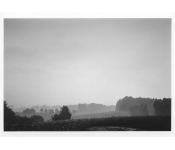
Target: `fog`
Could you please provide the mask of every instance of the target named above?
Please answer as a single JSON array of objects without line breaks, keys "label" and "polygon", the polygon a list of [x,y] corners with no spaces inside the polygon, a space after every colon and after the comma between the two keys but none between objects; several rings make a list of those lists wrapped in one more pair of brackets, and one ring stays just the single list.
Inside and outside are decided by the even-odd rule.
[{"label": "fog", "polygon": [[70,105],[82,103],[93,103],[109,105],[115,105],[118,100],[126,96],[156,98],[161,99],[165,97],[171,97],[171,19],[4,19],[4,98],[9,104],[16,107],[32,105]]}]

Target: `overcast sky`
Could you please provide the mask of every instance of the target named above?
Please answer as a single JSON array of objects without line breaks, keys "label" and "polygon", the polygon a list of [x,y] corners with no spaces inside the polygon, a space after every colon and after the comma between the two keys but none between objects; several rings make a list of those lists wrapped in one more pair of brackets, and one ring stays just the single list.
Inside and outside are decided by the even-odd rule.
[{"label": "overcast sky", "polygon": [[125,96],[158,98],[171,97],[171,19],[4,19],[4,26],[4,99],[11,105],[19,106],[34,105],[62,105],[84,103],[99,103],[109,105],[115,105],[117,101]]}]

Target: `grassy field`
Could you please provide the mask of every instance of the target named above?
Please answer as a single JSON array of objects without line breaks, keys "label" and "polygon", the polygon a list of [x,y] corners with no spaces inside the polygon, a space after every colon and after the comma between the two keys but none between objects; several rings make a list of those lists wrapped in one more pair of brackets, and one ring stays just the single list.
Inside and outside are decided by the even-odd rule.
[{"label": "grassy field", "polygon": [[[117,127],[128,128],[133,128],[139,131],[171,131],[171,116],[140,116],[132,117],[126,116],[124,117],[111,117],[103,118],[83,119],[75,119],[60,121],[49,121],[37,123],[21,122],[6,123],[5,126],[5,131],[100,131],[100,128],[102,128],[108,131],[109,127]],[[117,131],[115,129],[111,130],[111,128],[110,129],[110,131]]]},{"label": "grassy field", "polygon": [[[126,112],[119,112],[115,111],[111,111],[109,112],[100,113],[88,114],[75,114],[71,116],[71,119],[84,119],[99,118],[113,117],[124,116],[130,116],[130,113]],[[50,120],[52,115],[48,113],[44,113],[43,111],[43,113],[39,112],[36,112],[35,115],[38,115],[43,117],[44,121],[48,121]],[[21,112],[17,112],[16,115],[23,116],[31,117],[33,115],[27,115]]]}]

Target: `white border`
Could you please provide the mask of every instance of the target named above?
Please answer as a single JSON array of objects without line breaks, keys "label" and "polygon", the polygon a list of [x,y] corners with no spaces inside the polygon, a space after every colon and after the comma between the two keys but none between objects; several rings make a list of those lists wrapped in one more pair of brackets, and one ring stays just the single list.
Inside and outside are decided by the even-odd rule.
[{"label": "white border", "polygon": [[[2,13],[0,16],[0,28],[1,26],[0,33],[0,39],[4,44],[3,39],[3,19],[6,18],[172,18],[172,39],[175,39],[174,38],[175,32],[174,28],[175,22],[175,14],[171,13]],[[162,131],[164,132],[153,132],[149,131],[145,132],[140,131],[130,132],[6,132],[2,131],[3,127],[3,122],[1,122],[1,127],[0,125],[1,132],[1,136],[20,137],[45,137],[43,136],[50,137],[151,137],[164,137],[175,136],[175,132],[173,127],[175,123],[173,117],[172,119],[172,131],[170,132]],[[174,46],[173,40],[172,41],[172,66],[174,66],[174,62],[173,57],[174,59],[174,54],[173,50]],[[172,115],[174,116],[174,104],[173,102],[174,94],[172,91]],[[1,47],[1,57],[3,61],[3,47]],[[174,82],[173,77],[172,80],[172,89],[174,89]],[[3,85],[1,84],[2,97],[3,98]],[[1,115],[4,113],[0,113],[0,117],[1,121],[3,120],[3,116]],[[175,76],[174,71],[172,67],[172,77]],[[2,98],[0,109],[3,110],[2,103],[3,99]],[[3,72],[1,80],[2,79],[1,83],[3,83]],[[0,69],[3,70],[3,64]]]},{"label": "white border", "polygon": [[117,12],[119,13],[115,13],[107,12],[109,13],[101,12],[92,13],[90,12],[77,12],[69,13],[71,12],[57,13],[44,13],[46,12],[40,13],[19,13],[17,12],[13,13],[7,12],[9,13],[1,13],[1,17],[6,18],[172,18],[175,14],[175,13],[142,13],[136,12],[138,13],[122,12],[124,13]]}]

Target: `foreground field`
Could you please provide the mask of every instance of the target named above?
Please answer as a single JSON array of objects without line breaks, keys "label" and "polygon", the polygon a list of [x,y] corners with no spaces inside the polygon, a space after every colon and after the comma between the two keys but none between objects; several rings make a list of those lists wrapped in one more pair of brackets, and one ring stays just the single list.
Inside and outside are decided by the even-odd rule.
[{"label": "foreground field", "polygon": [[128,131],[126,130],[120,130],[120,129],[125,128],[131,128],[135,130],[127,130],[130,131],[171,131],[171,116],[143,116],[141,117],[114,117],[104,118],[84,119],[75,119],[60,121],[50,121],[37,123],[21,122],[6,123],[4,126],[4,130],[7,131],[102,131],[100,130],[105,131],[103,130],[109,131],[116,131],[116,129],[116,128],[112,130],[111,126],[112,127],[120,127],[117,131]]}]

